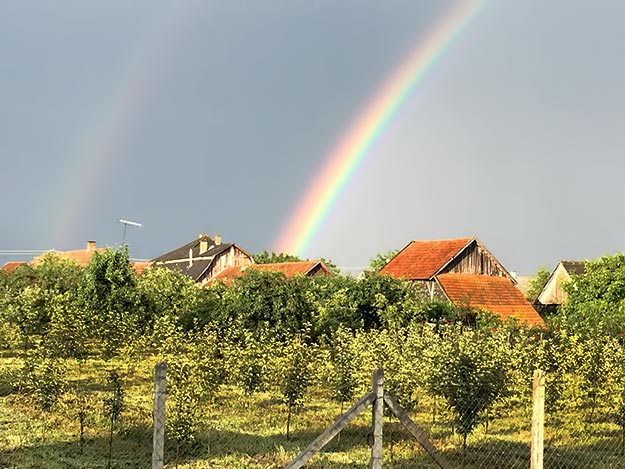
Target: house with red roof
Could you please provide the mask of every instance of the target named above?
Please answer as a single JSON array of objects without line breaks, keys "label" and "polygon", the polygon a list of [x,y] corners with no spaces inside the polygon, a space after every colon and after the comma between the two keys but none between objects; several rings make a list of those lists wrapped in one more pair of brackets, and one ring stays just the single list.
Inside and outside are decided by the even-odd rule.
[{"label": "house with red roof", "polygon": [[82,267],[86,267],[89,263],[95,252],[103,253],[107,248],[96,248],[96,241],[88,241],[85,249],[65,251],[54,251],[56,250],[49,251],[33,259],[29,264],[34,267],[43,261],[45,256],[52,254],[60,258],[72,260]]},{"label": "house with red roof", "polygon": [[239,268],[253,264],[252,256],[234,243],[222,243],[221,236],[217,235],[213,238],[205,234],[200,234],[197,238],[169,252],[152,259],[150,264],[179,272],[191,278],[201,284],[205,284],[226,269],[233,267]]},{"label": "house with red roof", "polygon": [[516,286],[516,280],[482,243],[475,237],[438,240],[413,240],[406,246],[380,270],[380,274],[411,281],[423,287],[424,292],[430,299],[439,298],[448,300],[457,306],[467,306],[490,311],[504,317],[513,316],[529,325],[542,324],[542,320],[531,305]]},{"label": "house with red roof", "polygon": [[216,280],[222,281],[226,284],[230,284],[233,278],[243,275],[248,269],[262,271],[281,272],[287,278],[297,275],[309,276],[320,275],[331,275],[332,273],[323,261],[314,260],[312,261],[288,262],[281,263],[253,264],[246,266],[233,266],[225,269],[218,274],[209,282],[204,283],[209,284]]},{"label": "house with red roof", "polygon": [[457,273],[505,277],[515,285],[516,281],[500,262],[490,253],[476,237],[439,240],[414,240],[407,245],[380,270],[381,274],[420,283],[424,288],[431,299],[441,295],[439,286],[435,280],[438,275],[449,273]]}]

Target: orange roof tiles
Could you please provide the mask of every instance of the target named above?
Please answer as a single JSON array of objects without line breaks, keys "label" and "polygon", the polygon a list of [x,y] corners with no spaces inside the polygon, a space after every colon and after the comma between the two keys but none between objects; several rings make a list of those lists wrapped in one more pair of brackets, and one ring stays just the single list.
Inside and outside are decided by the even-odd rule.
[{"label": "orange roof tiles", "polygon": [[323,262],[319,261],[302,261],[300,262],[287,262],[281,263],[259,264],[254,264],[248,267],[258,270],[281,272],[287,277],[290,277],[297,274],[306,275],[318,265],[320,265],[322,270],[326,273],[330,272]]},{"label": "orange roof tiles", "polygon": [[481,275],[459,274],[440,274],[436,279],[449,300],[457,306],[466,305],[470,307],[482,309],[499,315],[504,319],[511,317],[517,318],[520,322],[532,326],[537,325],[544,326],[544,321],[538,314],[516,286],[508,278]]},{"label": "orange roof tiles", "polygon": [[86,248],[81,250],[61,251],[50,251],[33,259],[29,264],[36,267],[43,259],[47,255],[51,253],[61,258],[72,260],[82,267],[86,267],[89,263],[92,257],[94,252],[102,253],[107,249],[103,248],[96,248],[96,245],[95,241],[89,241]]},{"label": "orange roof tiles", "polygon": [[152,261],[135,261],[137,262],[132,262],[132,266],[134,270],[137,275],[141,275],[144,271],[152,265]]},{"label": "orange roof tiles", "polygon": [[414,280],[429,280],[460,252],[466,246],[475,238],[457,238],[459,239],[437,240],[416,240],[411,242],[380,270],[381,274],[388,275],[393,277]]},{"label": "orange roof tiles", "polygon": [[261,264],[254,264],[247,266],[233,266],[225,268],[206,283],[210,284],[217,280],[220,280],[229,285],[234,277],[242,276],[247,269],[251,269],[263,271],[282,272],[287,278],[296,275],[306,275],[313,272],[318,266],[321,273],[331,273],[322,261],[303,261],[301,262],[292,262]]},{"label": "orange roof tiles", "polygon": [[11,273],[18,267],[26,263],[22,261],[8,261],[10,262],[6,262],[2,268],[2,270],[7,271],[5,272]]}]

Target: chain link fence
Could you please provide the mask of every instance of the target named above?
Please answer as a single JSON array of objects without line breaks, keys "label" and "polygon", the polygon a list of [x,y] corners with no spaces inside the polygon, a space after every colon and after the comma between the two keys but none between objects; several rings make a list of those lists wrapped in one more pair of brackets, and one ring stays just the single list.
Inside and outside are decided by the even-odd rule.
[{"label": "chain link fence", "polygon": [[[62,401],[63,409],[34,413],[15,389],[5,383],[0,389],[0,398],[12,406],[0,405],[0,467],[158,467],[283,468],[349,409],[359,396],[372,391],[365,389],[352,401],[340,404],[320,383],[313,383],[302,406],[295,408],[291,417],[290,438],[286,437],[287,408],[277,388],[268,388],[250,395],[233,385],[222,385],[212,401],[197,410],[201,422],[191,441],[177,442],[171,426],[175,405],[162,377],[162,370],[130,370],[138,375],[130,387],[126,381],[124,407],[119,420],[111,422],[102,403],[112,395],[104,371],[97,382],[82,376],[82,388],[67,393]],[[478,412],[462,409],[469,419],[465,439],[458,411],[449,408],[444,399],[424,392],[413,402],[405,404],[406,413],[453,468],[528,468],[531,464],[532,420],[533,409],[531,384],[528,378],[527,392],[505,398],[487,407],[477,400],[469,402]],[[546,387],[547,401],[544,414],[543,460],[545,468],[625,468],[625,433],[619,417],[619,397],[604,393],[597,400],[577,399],[550,403],[550,383],[548,375]],[[372,409],[369,405],[307,462],[305,467],[316,468],[368,467],[373,441]],[[394,414],[384,407],[382,467],[397,468],[433,468],[439,466]]]}]

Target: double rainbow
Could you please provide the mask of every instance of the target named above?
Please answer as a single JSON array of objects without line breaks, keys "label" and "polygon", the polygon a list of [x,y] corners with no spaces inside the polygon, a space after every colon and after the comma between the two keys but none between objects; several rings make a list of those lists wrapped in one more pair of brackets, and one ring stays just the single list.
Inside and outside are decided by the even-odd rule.
[{"label": "double rainbow", "polygon": [[348,130],[327,157],[325,164],[297,206],[281,232],[276,245],[277,251],[303,255],[330,212],[337,199],[372,146],[384,131],[400,108],[446,50],[478,13],[486,0],[459,0],[458,4],[447,13],[424,41],[420,41],[404,62],[391,75],[380,90],[368,104],[363,112]]}]

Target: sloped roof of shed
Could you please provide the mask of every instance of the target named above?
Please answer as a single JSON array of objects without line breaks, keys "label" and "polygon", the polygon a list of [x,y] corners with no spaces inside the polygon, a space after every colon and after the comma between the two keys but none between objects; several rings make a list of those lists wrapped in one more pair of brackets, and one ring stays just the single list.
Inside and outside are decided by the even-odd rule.
[{"label": "sloped roof of shed", "polygon": [[438,275],[436,279],[448,299],[457,306],[467,306],[482,309],[497,314],[503,319],[510,317],[517,318],[520,323],[525,323],[530,326],[538,325],[543,326],[544,321],[515,285],[508,279],[504,277],[450,273]]},{"label": "sloped roof of shed", "polygon": [[380,270],[381,274],[388,275],[393,277],[414,280],[429,280],[452,260],[466,247],[476,238],[463,238],[440,240],[416,240],[412,241]]}]

